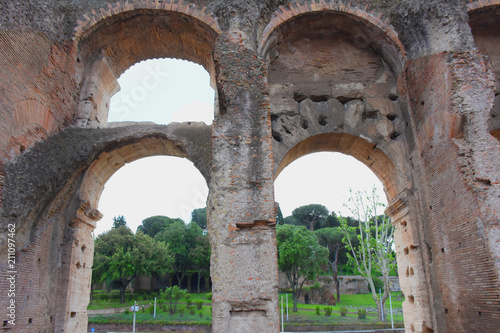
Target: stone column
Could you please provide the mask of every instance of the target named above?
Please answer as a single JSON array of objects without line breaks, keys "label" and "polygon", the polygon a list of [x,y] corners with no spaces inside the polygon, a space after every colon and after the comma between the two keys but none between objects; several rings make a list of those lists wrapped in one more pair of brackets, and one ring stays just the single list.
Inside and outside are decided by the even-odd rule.
[{"label": "stone column", "polygon": [[404,321],[407,332],[419,333],[426,332],[432,332],[433,322],[433,315],[432,306],[430,303],[429,292],[422,254],[423,247],[421,245],[417,223],[410,216],[405,191],[403,194],[387,208],[385,213],[391,217],[391,222],[394,228],[394,241],[395,241],[398,272],[401,290],[405,298],[403,303]]},{"label": "stone column", "polygon": [[243,46],[236,35],[228,34],[220,38],[216,46],[215,56],[219,110],[213,126],[213,163],[207,212],[209,234],[212,248],[211,267],[213,302],[213,332],[279,332],[277,249],[276,242],[273,182],[271,125],[265,60],[259,58],[256,52]]},{"label": "stone column", "polygon": [[94,243],[92,235],[96,222],[102,218],[102,214],[87,203],[83,203],[78,210],[75,217],[67,226],[64,237],[65,241],[61,253],[61,265],[59,277],[59,287],[57,290],[57,307],[55,332],[82,333],[87,332],[87,307],[89,303],[94,249]]}]

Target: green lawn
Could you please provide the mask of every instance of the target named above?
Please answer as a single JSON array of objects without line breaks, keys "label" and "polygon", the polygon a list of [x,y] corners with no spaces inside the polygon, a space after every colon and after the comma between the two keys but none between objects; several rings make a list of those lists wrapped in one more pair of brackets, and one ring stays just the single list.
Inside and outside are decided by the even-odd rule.
[{"label": "green lawn", "polygon": [[[319,305],[320,309],[320,315],[317,315],[315,310],[318,305],[310,304],[298,304],[298,313],[292,313],[293,302],[291,294],[288,293],[288,324],[310,324],[321,325],[344,324],[370,324],[379,322],[375,309],[376,309],[375,303],[370,294],[348,295],[341,295],[341,301],[336,305],[331,307],[333,311],[331,316],[326,316],[324,310],[327,305]],[[153,319],[153,316],[147,309],[138,311],[136,319],[137,323],[178,324],[190,324],[209,325],[211,322],[211,300],[207,300],[207,293],[191,294],[191,295],[191,300],[194,306],[197,300],[203,300],[204,304],[201,311],[195,310],[195,314],[190,314],[186,306],[185,300],[179,303],[179,307],[184,309],[182,314],[178,312],[173,315],[167,314],[164,310],[157,308],[157,317]],[[97,316],[89,318],[89,323],[132,323],[133,313],[124,313],[106,316]],[[114,301],[94,301],[92,305],[89,305],[88,309],[97,309],[123,307],[130,307],[135,302],[129,301],[124,304]],[[403,317],[401,313],[402,301],[396,299],[400,292],[393,292],[392,294],[395,323],[403,323]],[[358,308],[363,308],[367,309],[367,319],[358,319],[357,312]],[[153,304],[155,299],[145,299],[137,303],[140,305]],[[348,312],[347,316],[343,317],[339,314],[341,306],[347,308]],[[390,322],[389,300],[386,303],[387,314]],[[285,300],[285,293],[280,293],[280,307],[281,305],[281,296]],[[286,304],[284,307],[286,312]]]}]

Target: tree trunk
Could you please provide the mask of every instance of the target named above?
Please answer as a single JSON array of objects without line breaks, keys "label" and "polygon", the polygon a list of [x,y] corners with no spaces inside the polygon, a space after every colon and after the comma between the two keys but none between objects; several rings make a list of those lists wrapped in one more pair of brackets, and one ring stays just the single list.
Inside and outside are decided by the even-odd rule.
[{"label": "tree trunk", "polygon": [[293,312],[296,313],[298,312],[298,308],[297,305],[298,301],[296,295],[294,294],[292,294],[293,302]]},{"label": "tree trunk", "polygon": [[120,297],[120,303],[125,303],[125,288],[127,287],[122,284],[119,285]]},{"label": "tree trunk", "polygon": [[331,261],[332,273],[332,277],[335,284],[337,296],[337,303],[340,302],[340,282],[338,278],[338,257],[340,250],[340,245],[337,244],[337,246],[335,252],[335,259],[332,263]]},{"label": "tree trunk", "polygon": [[197,279],[197,292],[199,295],[200,291],[200,286],[201,274],[202,273],[198,272]]},{"label": "tree trunk", "polygon": [[91,287],[90,300],[90,304],[94,303],[93,302],[94,294],[94,286],[91,281]]}]

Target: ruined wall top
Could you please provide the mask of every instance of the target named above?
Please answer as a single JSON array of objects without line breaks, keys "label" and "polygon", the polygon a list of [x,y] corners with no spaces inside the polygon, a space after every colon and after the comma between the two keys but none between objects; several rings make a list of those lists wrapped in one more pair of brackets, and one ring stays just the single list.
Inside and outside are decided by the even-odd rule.
[{"label": "ruined wall top", "polygon": [[277,26],[283,18],[287,19],[302,13],[327,10],[344,11],[364,19],[370,16],[379,20],[385,24],[395,27],[399,39],[403,42],[410,57],[431,53],[460,50],[467,51],[474,47],[467,30],[467,11],[498,4],[498,0],[462,0],[458,1],[438,0],[308,0],[253,0],[249,1],[235,0],[167,0],[118,1],[90,0],[73,1],[65,0],[42,0],[35,3],[30,1],[14,1],[2,0],[0,4],[0,30],[28,30],[44,32],[53,41],[69,40],[81,33],[81,29],[98,22],[100,18],[105,18],[118,13],[140,9],[144,11],[161,9],[177,11],[199,18],[217,31],[229,31],[236,28],[247,36],[252,46],[257,47],[259,38],[267,25]]}]

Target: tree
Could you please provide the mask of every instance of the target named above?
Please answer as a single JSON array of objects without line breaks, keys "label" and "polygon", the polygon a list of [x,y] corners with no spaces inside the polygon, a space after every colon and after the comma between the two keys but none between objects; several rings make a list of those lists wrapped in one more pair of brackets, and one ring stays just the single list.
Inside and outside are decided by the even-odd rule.
[{"label": "tree", "polygon": [[194,267],[198,272],[197,287],[197,292],[200,293],[200,280],[203,275],[209,274],[210,270],[210,260],[211,250],[208,235],[201,236],[196,236],[196,247],[190,250],[190,257],[193,263]]},{"label": "tree", "polygon": [[313,280],[320,271],[320,266],[326,263],[327,251],[325,247],[319,245],[318,240],[313,233],[302,226],[283,225],[277,227],[278,259],[278,266],[286,275],[292,289],[293,305],[293,312],[297,312],[297,301],[300,296],[304,282],[308,280]]},{"label": "tree", "polygon": [[173,270],[177,278],[178,284],[181,285],[187,273],[193,266],[193,262],[189,252],[196,247],[196,237],[203,235],[203,230],[195,223],[186,224],[182,222],[174,222],[155,236],[155,240],[164,242],[168,245],[170,250],[174,256]]},{"label": "tree", "polygon": [[323,228],[335,228],[340,227],[340,222],[335,212],[331,212],[327,217],[316,224],[315,229],[316,230]]},{"label": "tree", "polygon": [[325,206],[318,204],[310,204],[303,206],[299,207],[293,210],[292,215],[298,221],[303,225],[307,226],[310,231],[314,231],[315,227],[315,224],[320,222],[327,218],[329,214],[328,210]]},{"label": "tree", "polygon": [[207,229],[207,220],[206,207],[204,208],[193,209],[191,216],[191,221],[194,222],[198,225],[199,225],[202,230],[206,231]]},{"label": "tree", "polygon": [[[382,311],[385,309],[385,302],[389,295],[389,272],[394,267],[395,261],[395,256],[393,248],[393,229],[388,218],[384,215],[377,215],[377,208],[383,206],[380,202],[374,186],[370,195],[366,192],[364,197],[360,191],[354,194],[351,192],[349,209],[358,223],[357,227],[349,226],[347,219],[341,218],[341,225],[344,232],[344,237],[343,241],[349,251],[348,255],[349,262],[353,264],[368,283],[372,292],[372,296],[377,306],[380,319],[385,318]],[[373,274],[381,275],[384,285],[384,292],[382,298],[378,299],[375,287]],[[355,245],[354,241],[353,231],[357,232],[358,245]]]},{"label": "tree", "polygon": [[173,223],[176,222],[185,223],[181,219],[177,218],[173,219],[166,216],[157,215],[159,216],[152,216],[147,218],[142,221],[142,224],[138,226],[137,231],[140,231],[149,236],[153,238],[161,231]]},{"label": "tree", "polygon": [[166,278],[167,273],[172,270],[173,264],[175,259],[173,254],[169,250],[168,245],[163,242],[159,242],[155,240],[148,235],[146,235],[139,230],[136,234],[137,249],[142,255],[144,259],[142,264],[147,267],[147,271],[146,275],[154,278],[158,281],[160,289],[167,287]]},{"label": "tree", "polygon": [[182,289],[178,286],[172,286],[170,287],[165,289],[160,295],[161,298],[168,301],[169,303],[169,311],[170,315],[171,315],[175,314],[177,310],[177,306],[180,299],[186,296],[187,292],[186,290]]},{"label": "tree", "polygon": [[285,224],[284,218],[280,207],[278,202],[275,203],[276,217],[276,223],[277,225],[281,225]]},{"label": "tree", "polygon": [[100,282],[106,282],[109,286],[113,286],[119,289],[120,293],[120,302],[125,303],[125,289],[129,284],[137,275],[150,276],[151,272],[156,272],[161,275],[162,270],[161,265],[165,265],[168,267],[172,260],[166,249],[165,245],[158,244],[149,237],[141,233],[135,236],[127,226],[120,226],[98,236],[95,242],[95,260],[93,269],[96,273],[96,278],[100,274]]},{"label": "tree", "polygon": [[332,269],[332,277],[336,287],[337,298],[337,302],[341,301],[340,300],[340,282],[338,278],[338,271],[339,255],[340,251],[343,247],[342,240],[344,236],[343,231],[338,228],[324,228],[316,230],[314,233],[318,239],[320,245],[327,247],[329,251],[328,261]]},{"label": "tree", "polygon": [[113,217],[113,228],[117,228],[121,226],[126,226],[126,221],[123,215],[120,215],[116,217]]}]

